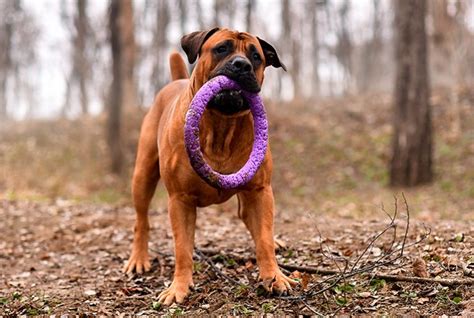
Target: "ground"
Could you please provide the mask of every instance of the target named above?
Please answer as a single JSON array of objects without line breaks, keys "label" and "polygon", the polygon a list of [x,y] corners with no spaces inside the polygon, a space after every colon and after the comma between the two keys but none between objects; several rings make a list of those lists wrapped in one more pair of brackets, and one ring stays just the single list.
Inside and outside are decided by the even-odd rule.
[{"label": "ground", "polygon": [[[396,189],[388,187],[387,167],[390,151],[390,99],[384,95],[376,95],[287,104],[266,102],[270,121],[270,138],[275,168],[272,182],[275,193],[277,212],[275,233],[282,246],[278,251],[278,261],[286,266],[292,264],[335,270],[346,260],[352,264],[390,220],[382,210],[393,213],[394,194],[401,201],[404,192],[410,208],[411,224],[405,254],[387,266],[337,282],[323,293],[315,293],[329,284],[317,284],[335,276],[288,271],[302,283],[288,297],[265,296],[257,280],[258,271],[253,258],[253,244],[241,221],[236,216],[236,203],[233,199],[226,204],[199,210],[196,248],[206,254],[196,254],[194,281],[197,286],[183,305],[166,308],[157,303],[157,295],[170,283],[173,268],[172,241],[166,213],[166,192],[160,184],[151,211],[151,252],[153,267],[147,275],[127,277],[120,270],[129,255],[134,217],[129,191],[130,179],[142,111],[133,110],[126,114],[124,149],[126,170],[120,177],[108,174],[108,155],[104,137],[104,118],[24,122],[10,122],[0,126],[0,276],[0,315],[77,313],[118,315],[124,313],[159,315],[202,314],[250,315],[267,313],[284,314],[360,314],[473,315],[472,268],[474,264],[474,95],[472,90],[461,90],[454,92],[436,91],[432,98],[435,139],[435,182],[412,189]],[[392,231],[387,231],[368,252],[360,263],[369,265],[387,253]],[[399,201],[396,243],[392,248],[399,248],[406,220],[404,205]],[[417,283],[378,278],[382,273],[400,276],[428,276],[428,281]],[[431,281],[436,277],[454,280],[449,286]],[[432,231],[423,241],[413,244],[427,233],[428,228]]]},{"label": "ground", "polygon": [[[118,315],[123,313],[172,315],[185,314],[226,314],[239,315],[273,313],[278,314],[313,313],[302,301],[268,296],[261,293],[257,280],[258,271],[253,260],[253,244],[243,224],[236,216],[233,202],[220,207],[199,210],[197,245],[199,250],[216,250],[216,256],[211,258],[216,270],[204,259],[196,256],[194,279],[196,286],[184,304],[167,308],[157,304],[157,295],[171,282],[173,261],[171,234],[165,210],[151,210],[151,254],[153,265],[151,272],[141,276],[128,277],[120,271],[129,254],[134,216],[134,210],[127,206],[90,205],[59,201],[51,204],[16,201],[2,201],[0,211],[1,224],[0,229],[0,269],[0,310],[4,315],[27,314],[99,314]],[[358,275],[340,283],[322,294],[303,298],[311,309],[321,314],[395,314],[414,313],[424,315],[455,315],[472,308],[469,299],[474,296],[472,285],[443,286],[436,283],[416,283],[387,281]],[[296,218],[283,210],[277,217],[276,234],[282,246],[278,252],[279,263],[322,267],[326,269],[336,269],[334,261],[321,253],[321,247],[334,255],[353,260],[363,251],[369,239],[388,223],[388,219],[382,212],[372,219],[360,220],[301,214]],[[412,262],[420,257],[425,260],[430,277],[474,280],[463,273],[463,266],[473,261],[474,232],[472,224],[446,221],[424,224],[431,229],[431,235],[424,241],[408,249],[399,264],[373,271],[413,277]],[[292,272],[293,277],[303,278],[301,284],[293,291],[292,296],[302,295],[304,286],[308,289],[326,277],[319,275],[305,275]],[[413,219],[407,242],[413,242],[427,230]],[[369,258],[376,257],[391,234],[376,245]],[[218,277],[221,273],[231,278]]]}]

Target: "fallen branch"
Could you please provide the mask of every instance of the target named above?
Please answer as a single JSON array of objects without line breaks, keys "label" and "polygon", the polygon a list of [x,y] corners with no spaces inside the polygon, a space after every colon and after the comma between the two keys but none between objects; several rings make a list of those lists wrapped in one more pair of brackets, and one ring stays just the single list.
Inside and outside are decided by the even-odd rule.
[{"label": "fallen branch", "polygon": [[[370,274],[370,278],[383,279],[390,281],[400,281],[418,283],[438,283],[445,286],[464,285],[474,285],[474,279],[452,279],[430,278],[403,276],[384,274]],[[340,274],[340,270],[334,270],[310,266],[305,266],[288,264],[278,263],[279,266],[290,271],[294,271],[305,272],[310,274],[329,275],[336,275]],[[233,259],[239,262],[245,262],[249,260],[254,262],[257,260],[253,257],[245,257],[232,253],[223,253],[222,251],[214,249],[200,249],[199,251],[203,254],[209,257],[220,255]]]},{"label": "fallen branch", "polygon": [[400,281],[418,283],[438,283],[442,285],[448,286],[467,285],[474,285],[474,279],[453,279],[431,278],[420,277],[402,276],[395,275],[379,274],[369,275],[374,278],[387,280],[390,281]]}]

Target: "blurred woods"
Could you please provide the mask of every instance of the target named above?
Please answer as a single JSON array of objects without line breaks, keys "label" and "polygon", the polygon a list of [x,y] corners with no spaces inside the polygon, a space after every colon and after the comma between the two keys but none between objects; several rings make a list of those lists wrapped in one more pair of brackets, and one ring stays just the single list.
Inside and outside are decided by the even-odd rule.
[{"label": "blurred woods", "polygon": [[[135,149],[123,142],[123,135],[134,114],[139,114],[152,103],[155,93],[169,81],[168,55],[172,49],[180,49],[179,42],[182,35],[196,30],[210,28],[217,25],[254,33],[274,45],[288,68],[288,73],[272,70],[267,71],[263,94],[271,102],[273,114],[284,113],[289,106],[302,111],[319,111],[323,100],[384,93],[393,96],[394,113],[390,183],[394,185],[413,185],[431,180],[433,174],[431,165],[433,149],[431,139],[430,91],[438,89],[449,89],[449,104],[458,105],[460,95],[453,92],[472,89],[474,81],[474,8],[471,0],[419,0],[423,7],[411,7],[411,1],[287,0],[114,0],[108,1],[68,0],[54,1],[0,0],[0,120],[42,118],[88,118],[92,115],[104,119],[103,124],[114,173],[123,170],[123,156],[133,156]],[[453,126],[460,130],[461,110],[454,115]]]},{"label": "blurred woods", "polygon": [[[218,25],[256,33],[276,46],[289,70],[287,74],[268,73],[265,94],[273,98],[286,100],[299,99],[308,100],[319,97],[392,90],[395,73],[393,18],[397,2],[370,0],[357,2],[346,0],[280,0],[266,1],[244,0],[112,1],[106,5],[84,0],[62,0],[58,6],[49,4],[47,16],[38,16],[33,2],[22,0],[1,0],[0,25],[0,80],[1,116],[20,118],[39,116],[71,116],[91,112],[90,103],[96,104],[94,114],[106,110],[111,98],[109,91],[112,87],[114,54],[109,53],[109,43],[114,41],[113,29],[107,30],[107,21],[111,24],[116,7],[120,7],[116,31],[126,33],[120,41],[124,57],[123,102],[128,107],[149,105],[154,95],[169,79],[167,55],[173,49],[178,49],[181,35],[195,30],[208,28]],[[433,49],[429,60],[433,87],[466,85],[473,82],[474,54],[472,46],[473,26],[472,2],[467,0],[429,0],[427,26],[429,46]],[[59,85],[63,95],[60,109],[32,110],[35,101],[34,93],[41,85],[30,75],[36,71],[47,72],[49,65],[42,65],[36,56],[40,42],[46,39],[52,31],[40,25],[41,19],[47,19],[57,14],[62,21],[60,33],[64,33],[69,43],[62,43],[60,48],[66,57],[63,67],[65,85]],[[27,111],[18,110],[18,102],[29,106]],[[38,105],[45,108],[49,105]]]}]

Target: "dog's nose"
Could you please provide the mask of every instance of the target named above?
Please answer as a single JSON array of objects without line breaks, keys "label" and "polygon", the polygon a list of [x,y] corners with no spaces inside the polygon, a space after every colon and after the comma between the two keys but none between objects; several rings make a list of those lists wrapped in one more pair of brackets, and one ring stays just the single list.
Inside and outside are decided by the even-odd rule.
[{"label": "dog's nose", "polygon": [[230,62],[234,71],[238,73],[250,73],[252,69],[252,66],[248,60],[242,57],[238,56],[233,59]]}]

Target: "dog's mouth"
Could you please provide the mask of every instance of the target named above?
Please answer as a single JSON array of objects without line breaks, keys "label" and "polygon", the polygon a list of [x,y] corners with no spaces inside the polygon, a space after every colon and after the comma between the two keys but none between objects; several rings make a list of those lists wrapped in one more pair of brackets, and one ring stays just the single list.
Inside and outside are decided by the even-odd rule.
[{"label": "dog's mouth", "polygon": [[242,89],[254,93],[260,93],[261,88],[254,73],[253,72],[242,74],[237,74],[229,70],[227,66],[216,71],[211,75],[209,79],[213,78],[217,76],[222,75],[227,77],[235,81],[239,84]]},{"label": "dog's mouth", "polygon": [[250,106],[246,99],[242,96],[241,91],[237,90],[223,90],[214,96],[211,100],[208,105],[209,108],[217,110],[223,114],[228,115],[233,115],[240,112],[250,109]]}]

